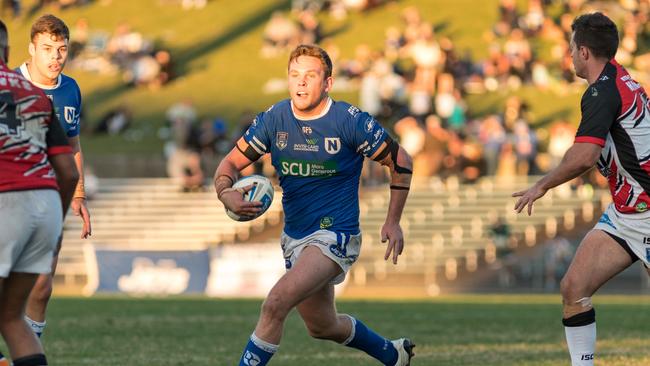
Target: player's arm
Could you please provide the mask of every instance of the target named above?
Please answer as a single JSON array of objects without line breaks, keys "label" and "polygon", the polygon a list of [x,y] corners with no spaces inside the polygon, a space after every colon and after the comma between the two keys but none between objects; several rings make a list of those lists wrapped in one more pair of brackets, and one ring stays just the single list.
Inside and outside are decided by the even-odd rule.
[{"label": "player's arm", "polygon": [[89,211],[87,208],[84,181],[84,159],[81,147],[79,135],[67,138],[72,149],[74,160],[79,177],[77,185],[75,189],[71,206],[73,214],[81,217],[83,221],[83,225],[81,234],[81,238],[86,238],[91,235],[92,230]]},{"label": "player's arm", "polygon": [[[263,154],[255,149],[242,137],[237,141],[236,145],[220,163],[215,172],[214,177],[214,186],[219,199],[224,205],[227,208],[239,215],[253,215],[260,211],[261,202],[245,202],[242,195],[246,190],[236,190],[231,188],[234,183],[238,178],[239,172],[260,158]],[[247,187],[248,190],[252,187]]]},{"label": "player's arm", "polygon": [[596,164],[601,152],[601,146],[591,143],[575,143],[565,154],[560,164],[531,187],[526,190],[513,193],[513,197],[520,197],[515,206],[515,210],[519,213],[528,205],[527,213],[531,216],[533,203],[538,199],[545,195],[548,190],[573,179],[581,175],[592,168]]},{"label": "player's arm", "polygon": [[50,163],[55,171],[60,195],[63,208],[63,214],[65,215],[71,202],[79,177],[78,173],[75,168],[74,170],[75,164],[72,154],[59,154],[49,157]]},{"label": "player's arm", "polygon": [[53,113],[51,121],[46,136],[48,159],[55,172],[63,211],[63,217],[65,217],[79,179],[79,173],[75,167],[75,163],[70,146],[63,130]]},{"label": "player's arm", "polygon": [[370,158],[389,168],[390,172],[390,198],[388,211],[386,220],[381,232],[382,242],[389,241],[385,255],[386,261],[392,253],[392,261],[396,265],[398,256],[402,254],[404,246],[403,234],[400,225],[400,221],[410,187],[412,174],[412,157],[395,141],[389,135],[377,150]]},{"label": "player's arm", "polygon": [[520,197],[515,204],[515,210],[519,213],[527,206],[527,214],[531,215],[534,202],[543,196],[549,189],[569,181],[579,176],[591,168],[597,162],[602,149],[605,145],[605,140],[620,111],[621,105],[621,98],[614,83],[596,83],[588,88],[581,100],[581,110],[582,118],[576,136],[574,144],[565,154],[560,164],[529,189],[513,193],[513,197]]}]

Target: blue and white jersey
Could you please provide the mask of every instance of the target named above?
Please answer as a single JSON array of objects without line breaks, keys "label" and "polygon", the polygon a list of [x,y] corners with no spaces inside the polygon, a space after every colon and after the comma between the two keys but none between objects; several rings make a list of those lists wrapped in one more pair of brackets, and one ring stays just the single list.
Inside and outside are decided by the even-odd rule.
[{"label": "blue and white jersey", "polygon": [[358,197],[359,181],[364,156],[370,157],[379,149],[388,134],[372,116],[347,103],[329,100],[323,114],[308,120],[297,119],[292,111],[291,102],[287,99],[276,104],[264,113],[258,114],[242,138],[259,154],[270,153],[283,190],[283,205],[285,217],[285,233],[296,240],[322,229],[348,234],[359,234],[359,210]]},{"label": "blue and white jersey", "polygon": [[43,85],[35,82],[31,79],[26,63],[23,63],[16,71],[39,88],[52,100],[56,115],[68,137],[74,137],[79,135],[80,131],[81,97],[80,89],[75,80],[63,74],[60,74],[56,85],[52,86]]}]

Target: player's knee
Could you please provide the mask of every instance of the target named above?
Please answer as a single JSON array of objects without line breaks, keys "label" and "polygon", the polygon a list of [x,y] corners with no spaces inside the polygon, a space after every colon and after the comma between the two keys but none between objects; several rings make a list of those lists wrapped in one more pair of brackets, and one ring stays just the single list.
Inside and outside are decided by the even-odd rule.
[{"label": "player's knee", "polygon": [[263,303],[261,311],[263,316],[266,317],[277,320],[283,320],[286,316],[290,310],[284,300],[281,296],[272,292],[268,296]]},{"label": "player's knee", "polygon": [[38,281],[32,290],[31,294],[29,299],[30,303],[43,304],[47,304],[47,303],[51,297],[53,289],[51,281]]},{"label": "player's knee", "polygon": [[579,280],[578,282],[573,276],[564,276],[560,283],[560,290],[564,303],[574,301],[584,296],[582,287]]},{"label": "player's knee", "polygon": [[333,327],[329,325],[319,324],[306,324],[307,329],[310,336],[316,339],[332,339],[335,334]]}]

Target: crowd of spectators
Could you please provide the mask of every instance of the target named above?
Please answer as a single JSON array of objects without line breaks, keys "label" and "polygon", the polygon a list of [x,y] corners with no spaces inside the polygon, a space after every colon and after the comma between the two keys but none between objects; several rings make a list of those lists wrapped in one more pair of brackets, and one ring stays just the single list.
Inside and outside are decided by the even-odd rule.
[{"label": "crowd of spectators", "polygon": [[25,15],[30,16],[44,9],[49,9],[53,8],[58,10],[62,10],[78,6],[86,5],[92,1],[90,0],[40,0],[32,2],[29,2],[30,8],[25,12],[22,0],[0,0],[0,17],[4,19],[9,14],[14,18],[19,18]]},{"label": "crowd of spectators", "polygon": [[[414,159],[416,175],[460,176],[464,181],[473,181],[484,175],[507,177],[541,173],[556,165],[573,142],[576,124],[561,118],[536,126],[529,105],[515,92],[526,85],[559,96],[584,89],[584,84],[575,77],[568,49],[573,19],[579,14],[597,10],[607,12],[619,25],[622,40],[616,57],[642,84],[650,81],[650,0],[622,0],[595,4],[582,0],[528,0],[525,6],[514,0],[499,0],[498,20],[483,37],[487,56],[482,59],[474,59],[469,51],[459,51],[451,36],[437,33],[435,25],[425,19],[417,7],[408,7],[401,11],[401,23],[387,25],[383,47],[376,49],[362,43],[356,46],[353,57],[344,60],[337,45],[329,39],[322,39],[321,27],[316,25],[318,37],[309,39],[319,40],[333,60],[337,82],[358,88],[360,108],[374,115],[386,126],[391,128]],[[275,52],[262,53],[270,58],[304,40],[303,28],[298,25],[304,11],[313,19],[319,11],[334,17],[339,3],[363,3],[370,8],[384,2],[295,0],[290,14],[276,13],[266,26],[265,41],[267,46],[271,30],[287,35]],[[499,113],[479,115],[467,107],[466,96],[496,91],[504,99]],[[384,179],[381,172],[369,168],[365,179],[370,183]]]},{"label": "crowd of spectators", "polygon": [[127,84],[136,87],[145,87],[155,90],[166,84],[174,77],[172,57],[168,50],[156,46],[154,42],[141,33],[132,29],[128,23],[123,22],[118,25],[112,34],[97,30],[91,30],[86,18],[81,18],[71,27],[70,67],[103,74],[113,74],[120,73]]}]

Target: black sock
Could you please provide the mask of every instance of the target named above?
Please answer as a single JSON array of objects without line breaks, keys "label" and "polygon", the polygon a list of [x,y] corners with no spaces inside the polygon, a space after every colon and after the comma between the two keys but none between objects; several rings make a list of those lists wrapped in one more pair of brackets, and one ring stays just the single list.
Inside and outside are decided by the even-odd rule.
[{"label": "black sock", "polygon": [[47,366],[48,364],[46,358],[44,354],[35,354],[27,356],[17,359],[13,360],[13,366]]}]

